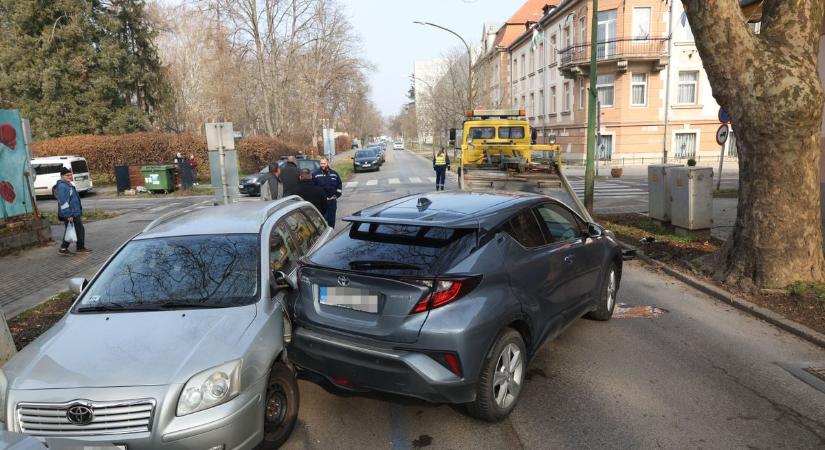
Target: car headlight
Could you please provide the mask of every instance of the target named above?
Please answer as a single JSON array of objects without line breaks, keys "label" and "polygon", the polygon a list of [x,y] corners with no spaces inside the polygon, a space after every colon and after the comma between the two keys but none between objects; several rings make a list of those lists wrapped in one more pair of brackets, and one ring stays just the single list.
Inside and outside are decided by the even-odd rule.
[{"label": "car headlight", "polygon": [[0,369],[0,422],[5,423],[5,415],[7,391],[7,379],[3,371]]},{"label": "car headlight", "polygon": [[241,391],[240,376],[242,360],[234,360],[201,372],[191,377],[184,387],[177,406],[177,416],[182,416],[201,411],[227,402],[236,397]]}]

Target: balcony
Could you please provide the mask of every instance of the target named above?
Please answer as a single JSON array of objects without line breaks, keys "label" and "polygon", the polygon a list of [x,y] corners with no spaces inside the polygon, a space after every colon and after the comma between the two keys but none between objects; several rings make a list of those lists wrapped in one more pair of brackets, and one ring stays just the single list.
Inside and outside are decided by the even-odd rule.
[{"label": "balcony", "polygon": [[[651,63],[653,72],[661,70],[668,65],[668,36],[661,37],[635,38],[614,39],[597,42],[596,47],[597,59],[599,64],[615,63],[618,71],[626,71],[628,61],[646,61]],[[571,78],[581,74],[587,74],[589,69],[591,53],[591,43],[587,43],[569,47],[559,52],[559,67],[565,77]]]}]

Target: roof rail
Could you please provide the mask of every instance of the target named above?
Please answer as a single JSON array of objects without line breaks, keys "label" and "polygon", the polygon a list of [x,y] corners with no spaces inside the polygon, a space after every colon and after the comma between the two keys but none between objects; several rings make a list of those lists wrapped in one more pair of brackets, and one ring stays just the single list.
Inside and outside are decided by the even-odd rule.
[{"label": "roof rail", "polygon": [[156,227],[173,219],[180,216],[184,215],[193,211],[198,208],[190,206],[191,207],[171,211],[162,215],[155,219],[146,226],[141,232],[142,233],[148,232]]},{"label": "roof rail", "polygon": [[262,226],[264,222],[278,211],[284,208],[292,205],[299,202],[304,201],[301,197],[297,195],[289,195],[291,196],[284,197],[274,202],[272,202],[270,208],[264,211],[261,217],[260,222]]}]

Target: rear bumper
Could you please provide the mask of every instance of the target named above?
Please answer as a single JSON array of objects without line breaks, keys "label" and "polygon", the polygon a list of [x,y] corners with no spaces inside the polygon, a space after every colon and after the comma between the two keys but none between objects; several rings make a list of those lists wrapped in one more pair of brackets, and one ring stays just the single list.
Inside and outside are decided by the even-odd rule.
[{"label": "rear bumper", "polygon": [[[356,391],[378,391],[414,397],[437,403],[466,403],[475,400],[475,383],[457,376],[423,352],[370,345],[347,339],[334,335],[297,326],[293,334],[293,339],[289,349],[290,360],[299,367],[320,374],[337,386]],[[345,380],[352,385],[342,385],[341,380]]]}]

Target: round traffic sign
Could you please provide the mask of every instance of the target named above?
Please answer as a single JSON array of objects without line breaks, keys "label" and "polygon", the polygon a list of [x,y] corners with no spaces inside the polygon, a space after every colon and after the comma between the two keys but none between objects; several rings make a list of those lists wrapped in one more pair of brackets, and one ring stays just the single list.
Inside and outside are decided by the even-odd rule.
[{"label": "round traffic sign", "polygon": [[729,123],[730,121],[730,117],[728,113],[722,108],[720,107],[718,114],[718,118],[719,122],[724,123]]},{"label": "round traffic sign", "polygon": [[719,145],[724,145],[728,137],[729,133],[729,129],[727,124],[721,124],[716,133],[716,140]]}]

